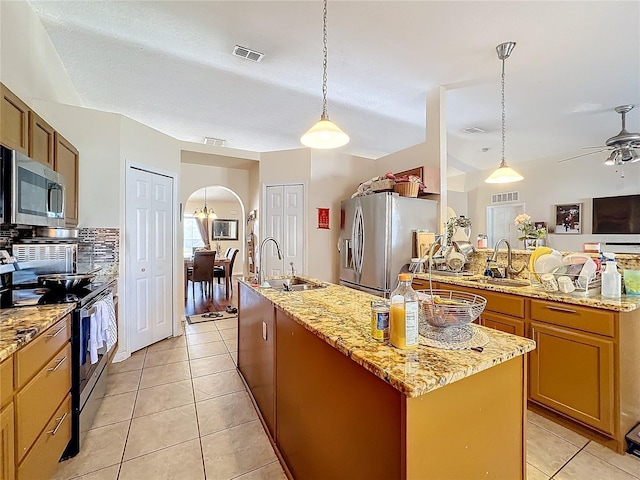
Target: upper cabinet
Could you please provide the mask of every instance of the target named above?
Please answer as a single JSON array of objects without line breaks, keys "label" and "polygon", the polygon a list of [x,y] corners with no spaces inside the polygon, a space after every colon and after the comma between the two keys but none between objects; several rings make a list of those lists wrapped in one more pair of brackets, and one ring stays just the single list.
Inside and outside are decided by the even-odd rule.
[{"label": "upper cabinet", "polygon": [[42,163],[53,169],[54,167],[54,129],[38,115],[34,111],[29,111],[29,147],[28,152],[29,157]]},{"label": "upper cabinet", "polygon": [[29,107],[7,88],[4,85],[0,84],[1,101],[0,106],[0,143],[8,148],[19,151],[28,156],[29,138]]},{"label": "upper cabinet", "polygon": [[66,182],[65,211],[65,224],[69,227],[77,226],[78,222],[78,184],[79,154],[77,149],[61,135],[55,131],[55,158],[54,169],[65,177]]},{"label": "upper cabinet", "polygon": [[79,154],[77,149],[51,126],[6,87],[0,83],[1,102],[0,107],[0,143],[9,149],[16,150],[45,165],[63,175],[66,183],[65,214],[65,222],[67,227],[75,227],[78,223],[78,186]]}]

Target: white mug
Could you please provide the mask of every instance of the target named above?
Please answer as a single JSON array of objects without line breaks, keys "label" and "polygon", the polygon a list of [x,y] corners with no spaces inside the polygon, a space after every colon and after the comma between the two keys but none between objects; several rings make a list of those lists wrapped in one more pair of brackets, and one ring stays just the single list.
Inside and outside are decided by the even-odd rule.
[{"label": "white mug", "polygon": [[558,283],[555,278],[553,274],[548,273],[540,276],[541,282],[545,291],[552,292],[557,292],[559,289]]}]

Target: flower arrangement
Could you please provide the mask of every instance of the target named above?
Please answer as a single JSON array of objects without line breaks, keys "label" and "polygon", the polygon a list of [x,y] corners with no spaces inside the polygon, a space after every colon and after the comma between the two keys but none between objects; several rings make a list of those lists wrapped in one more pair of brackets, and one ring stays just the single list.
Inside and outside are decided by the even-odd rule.
[{"label": "flower arrangement", "polygon": [[446,245],[451,245],[451,241],[456,228],[464,228],[471,227],[471,220],[461,215],[462,216],[456,217],[452,217],[447,221],[446,226],[446,232],[447,230],[446,239]]},{"label": "flower arrangement", "polygon": [[546,238],[547,234],[546,228],[536,228],[532,221],[530,216],[526,214],[521,214],[516,217],[514,222],[522,236],[518,240],[533,239],[539,239]]}]

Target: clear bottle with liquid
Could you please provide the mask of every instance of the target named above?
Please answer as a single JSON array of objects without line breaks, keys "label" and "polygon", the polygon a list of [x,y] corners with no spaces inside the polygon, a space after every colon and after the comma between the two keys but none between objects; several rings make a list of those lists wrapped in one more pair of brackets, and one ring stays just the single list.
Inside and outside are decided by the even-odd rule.
[{"label": "clear bottle with liquid", "polygon": [[412,349],[418,347],[418,310],[419,306],[418,297],[411,285],[412,275],[408,273],[398,275],[399,285],[391,294],[390,301],[391,305],[390,312],[389,337],[390,343],[394,346],[401,349]]},{"label": "clear bottle with liquid", "polygon": [[601,294],[603,297],[614,298],[621,298],[621,275],[617,269],[617,263],[615,260],[615,254],[604,252],[603,255],[606,259],[606,266],[604,271],[601,275]]}]

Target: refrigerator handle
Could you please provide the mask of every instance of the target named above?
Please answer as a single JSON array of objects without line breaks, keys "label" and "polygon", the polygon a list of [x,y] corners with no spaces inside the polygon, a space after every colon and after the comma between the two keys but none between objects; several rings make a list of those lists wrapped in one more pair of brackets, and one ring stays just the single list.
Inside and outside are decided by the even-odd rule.
[{"label": "refrigerator handle", "polygon": [[365,238],[364,237],[364,218],[361,206],[359,204],[356,209],[353,227],[353,252],[354,270],[359,276],[362,272],[362,270],[364,255],[363,256]]}]

